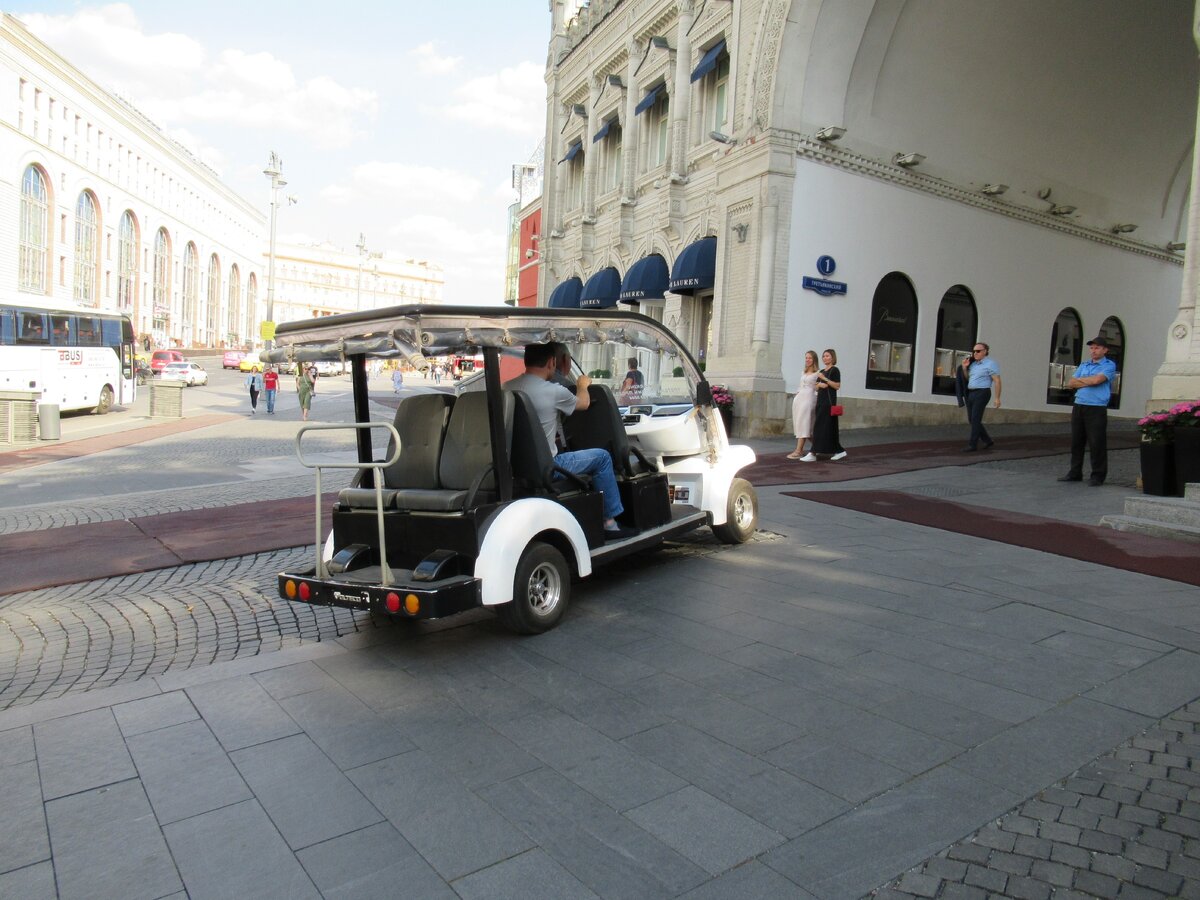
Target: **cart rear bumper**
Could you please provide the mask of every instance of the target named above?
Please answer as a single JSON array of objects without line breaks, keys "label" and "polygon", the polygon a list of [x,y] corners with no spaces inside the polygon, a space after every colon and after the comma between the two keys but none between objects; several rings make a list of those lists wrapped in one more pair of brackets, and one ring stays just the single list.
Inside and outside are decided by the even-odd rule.
[{"label": "cart rear bumper", "polygon": [[480,580],[470,576],[459,576],[434,582],[416,583],[409,581],[387,586],[355,581],[351,579],[317,578],[314,570],[295,573],[279,573],[278,578],[279,597],[290,601],[310,605],[333,606],[382,614],[396,618],[413,619],[437,619],[482,606]]}]

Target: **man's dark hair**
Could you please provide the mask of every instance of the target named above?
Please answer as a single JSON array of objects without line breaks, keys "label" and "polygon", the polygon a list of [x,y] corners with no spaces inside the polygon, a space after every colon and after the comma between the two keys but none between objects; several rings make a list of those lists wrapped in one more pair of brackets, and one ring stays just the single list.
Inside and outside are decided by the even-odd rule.
[{"label": "man's dark hair", "polygon": [[527,368],[543,368],[554,356],[554,350],[552,344],[530,344],[525,347],[524,356],[524,363]]}]

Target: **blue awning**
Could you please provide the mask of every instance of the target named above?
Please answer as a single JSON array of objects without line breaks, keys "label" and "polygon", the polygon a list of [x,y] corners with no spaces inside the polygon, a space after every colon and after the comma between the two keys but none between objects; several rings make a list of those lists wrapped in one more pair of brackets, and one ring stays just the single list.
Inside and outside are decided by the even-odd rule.
[{"label": "blue awning", "polygon": [[690,295],[713,287],[715,282],[716,237],[706,237],[689,245],[680,253],[673,266],[667,288],[672,292],[678,294]]},{"label": "blue awning", "polygon": [[725,40],[722,39],[705,53],[697,66],[693,71],[691,77],[691,81],[695,82],[702,78],[715,68],[719,57],[724,50],[726,45]]},{"label": "blue awning", "polygon": [[651,300],[662,299],[668,286],[669,272],[664,258],[658,254],[652,254],[639,260],[630,267],[622,282],[619,297],[622,303],[636,304],[643,300]]},{"label": "blue awning", "polygon": [[582,140],[577,140],[571,144],[561,162],[568,162],[581,152],[582,148]]},{"label": "blue awning", "polygon": [[606,267],[593,274],[584,286],[579,298],[578,307],[584,309],[601,309],[616,306],[621,287],[621,276],[615,267]]},{"label": "blue awning", "polygon": [[579,299],[582,286],[581,278],[573,276],[560,283],[552,292],[546,304],[548,308],[574,309],[579,307]]},{"label": "blue awning", "polygon": [[644,97],[635,107],[635,115],[639,115],[652,107],[657,101],[659,95],[665,88],[665,82],[649,89]]},{"label": "blue awning", "polygon": [[594,143],[603,139],[609,132],[613,124],[617,123],[617,117],[615,116],[606,121],[593,137],[592,142]]}]

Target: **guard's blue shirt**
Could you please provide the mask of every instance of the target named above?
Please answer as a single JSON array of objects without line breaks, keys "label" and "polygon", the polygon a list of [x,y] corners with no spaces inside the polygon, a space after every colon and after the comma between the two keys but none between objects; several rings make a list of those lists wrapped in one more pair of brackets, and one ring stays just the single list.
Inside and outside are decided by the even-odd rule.
[{"label": "guard's blue shirt", "polygon": [[990,389],[992,385],[992,378],[1001,376],[999,366],[989,357],[985,357],[972,363],[968,370],[968,389]]},{"label": "guard's blue shirt", "polygon": [[1102,357],[1097,363],[1087,359],[1077,367],[1073,377],[1078,378],[1084,378],[1102,374],[1107,378],[1103,383],[1096,385],[1090,385],[1076,390],[1074,404],[1085,406],[1107,406],[1110,400],[1112,382],[1118,372],[1115,363],[1106,357]]}]

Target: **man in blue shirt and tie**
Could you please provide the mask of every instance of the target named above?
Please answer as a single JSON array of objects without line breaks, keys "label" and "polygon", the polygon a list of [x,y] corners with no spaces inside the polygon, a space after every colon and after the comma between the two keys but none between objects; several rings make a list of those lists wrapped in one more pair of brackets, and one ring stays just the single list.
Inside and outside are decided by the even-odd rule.
[{"label": "man in blue shirt and tie", "polygon": [[1088,342],[1090,359],[1081,363],[1066,386],[1076,391],[1071,420],[1071,460],[1069,472],[1057,480],[1064,482],[1081,482],[1085,446],[1090,449],[1091,466],[1090,487],[1104,484],[1107,472],[1107,454],[1106,443],[1107,409],[1111,396],[1112,383],[1118,373],[1115,363],[1107,357],[1109,346],[1106,338],[1099,336]]},{"label": "man in blue shirt and tie", "polygon": [[1001,382],[999,366],[989,357],[990,347],[985,342],[975,342],[971,360],[964,359],[963,366],[967,379],[967,388],[965,400],[970,428],[968,445],[962,452],[972,452],[977,450],[979,442],[983,442],[984,449],[990,449],[994,443],[983,424],[983,416],[994,390],[994,407],[999,408],[1001,404]]}]

